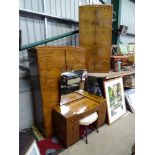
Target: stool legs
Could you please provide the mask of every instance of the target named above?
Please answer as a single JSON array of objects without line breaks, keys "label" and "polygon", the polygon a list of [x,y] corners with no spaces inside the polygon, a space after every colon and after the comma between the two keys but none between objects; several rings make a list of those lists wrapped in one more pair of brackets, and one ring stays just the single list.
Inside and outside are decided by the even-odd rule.
[{"label": "stool legs", "polygon": [[[88,137],[87,139],[88,133],[88,126],[90,125],[85,125],[85,132],[84,136],[86,137],[86,142],[85,140],[86,144],[88,144]],[[99,133],[98,126],[98,122],[96,122],[96,125],[97,133]]]},{"label": "stool legs", "polygon": [[86,126],[86,144],[88,144],[87,133],[88,135],[87,131],[88,133],[88,126]]},{"label": "stool legs", "polygon": [[98,124],[97,127],[97,133],[99,133],[98,128]]},{"label": "stool legs", "polygon": [[[88,125],[85,126],[85,130],[86,134],[85,132],[86,140],[86,144],[88,144],[88,137],[87,139],[88,133]],[[96,125],[97,133],[99,133],[98,128],[98,122]]]},{"label": "stool legs", "polygon": [[99,133],[98,128],[98,121],[96,121],[96,125],[97,133]]},{"label": "stool legs", "polygon": [[[85,132],[86,139],[86,144],[88,144],[88,137],[87,139],[88,131],[88,124],[86,127],[86,131],[85,129],[86,133]],[[98,129],[98,125],[96,126],[97,130],[97,133],[99,133]]]}]

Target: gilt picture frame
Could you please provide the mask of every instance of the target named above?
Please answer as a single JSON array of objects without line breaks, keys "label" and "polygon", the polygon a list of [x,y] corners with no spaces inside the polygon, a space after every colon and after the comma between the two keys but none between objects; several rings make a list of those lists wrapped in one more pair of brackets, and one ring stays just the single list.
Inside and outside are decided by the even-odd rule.
[{"label": "gilt picture frame", "polygon": [[110,124],[112,123],[122,116],[126,113],[126,109],[124,93],[123,82],[122,77],[118,78],[117,78],[110,80],[104,82],[105,94],[107,102],[107,107],[108,119],[108,123]]}]

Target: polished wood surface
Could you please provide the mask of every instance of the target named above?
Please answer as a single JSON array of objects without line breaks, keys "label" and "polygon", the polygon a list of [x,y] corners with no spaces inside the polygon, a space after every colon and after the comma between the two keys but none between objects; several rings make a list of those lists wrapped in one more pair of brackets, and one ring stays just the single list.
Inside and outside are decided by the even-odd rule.
[{"label": "polished wood surface", "polygon": [[[64,146],[67,147],[73,144],[79,140],[79,120],[85,117],[94,112],[97,112],[98,114],[98,118],[97,123],[99,127],[105,123],[106,113],[106,100],[101,97],[91,94],[88,93],[84,91],[81,90],[70,94],[68,94],[63,96],[63,100],[66,101],[67,101],[68,99],[69,102],[62,105],[61,106],[57,105],[54,107],[53,114],[54,131],[56,135],[57,135]],[[66,96],[66,100],[65,99]]]},{"label": "polished wood surface", "polygon": [[[77,47],[61,46],[63,47],[43,46],[45,47],[40,47],[33,49],[28,50],[29,59],[30,65],[30,70],[32,86],[34,101],[35,124],[39,126],[39,130],[47,137],[51,136],[53,132],[52,120],[51,113],[54,106],[60,104],[60,94],[59,83],[61,75],[61,73],[69,70],[70,69],[78,69],[85,68],[86,65],[85,60],[85,53],[83,48]],[[68,68],[69,64],[71,64],[70,67],[69,66]]]},{"label": "polished wood surface", "polygon": [[86,60],[88,72],[109,72],[110,68],[110,58],[111,54],[112,38],[112,15],[113,9],[111,5],[90,5],[86,6],[80,6],[79,9],[79,14],[80,12],[79,19],[79,32],[80,46],[85,48],[86,50]]},{"label": "polished wood surface", "polygon": [[86,60],[85,53],[86,55],[84,47],[83,49],[78,47],[74,47],[74,51],[72,48],[67,48],[66,51],[66,61],[67,71],[74,70],[79,70],[86,69],[86,62],[85,58]]},{"label": "polished wood surface", "polygon": [[[46,48],[47,47],[43,48],[37,47],[39,48],[35,48],[37,49],[38,61],[39,67],[39,71],[43,71],[44,72],[52,69],[50,68],[53,67],[57,67],[57,68],[65,71],[66,70],[65,61],[66,61],[65,58],[65,50],[62,48],[48,48],[50,47]],[[46,75],[48,75],[47,73]]]},{"label": "polished wood surface", "polygon": [[91,99],[100,103],[102,103],[106,101],[107,100],[99,96],[95,95],[83,90],[79,90],[75,92]]},{"label": "polished wood surface", "polygon": [[136,73],[135,72],[134,68],[133,70],[128,71],[124,71],[116,72],[111,71],[108,73],[88,73],[87,75],[90,77],[103,78],[108,79],[117,77],[124,76],[132,74]]},{"label": "polished wood surface", "polygon": [[78,115],[86,112],[94,108],[94,107],[99,105],[99,103],[95,101],[85,97],[75,100],[73,101],[75,102],[70,102],[65,104],[61,106],[55,106],[55,110],[57,111],[66,118],[71,117],[75,115]]},{"label": "polished wood surface", "polygon": [[84,96],[81,95],[76,93],[71,93],[69,94],[63,95],[61,96],[61,100],[60,105],[62,105],[73,101],[84,97]]}]

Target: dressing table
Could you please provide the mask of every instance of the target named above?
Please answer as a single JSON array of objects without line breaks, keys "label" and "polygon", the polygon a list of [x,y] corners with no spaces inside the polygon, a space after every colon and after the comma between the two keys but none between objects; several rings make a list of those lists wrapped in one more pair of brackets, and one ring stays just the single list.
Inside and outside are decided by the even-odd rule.
[{"label": "dressing table", "polygon": [[58,105],[54,106],[53,111],[53,122],[54,132],[58,137],[64,146],[67,147],[73,144],[79,140],[79,120],[93,113],[93,112],[97,112],[98,114],[98,118],[97,123],[98,127],[99,127],[105,123],[106,113],[106,101],[104,98],[94,95],[82,90],[79,90],[70,94],[64,95],[62,96],[60,105]]}]

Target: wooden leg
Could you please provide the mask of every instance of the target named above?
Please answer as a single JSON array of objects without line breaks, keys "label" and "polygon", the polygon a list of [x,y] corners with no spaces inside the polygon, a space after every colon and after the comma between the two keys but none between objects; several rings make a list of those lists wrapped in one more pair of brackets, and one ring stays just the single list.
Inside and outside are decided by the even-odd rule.
[{"label": "wooden leg", "polygon": [[87,134],[88,126],[86,126],[86,144],[88,144]]},{"label": "wooden leg", "polygon": [[99,133],[98,128],[98,124],[97,127],[97,133]]},{"label": "wooden leg", "polygon": [[96,121],[96,125],[97,133],[99,133],[98,128],[98,121]]}]

